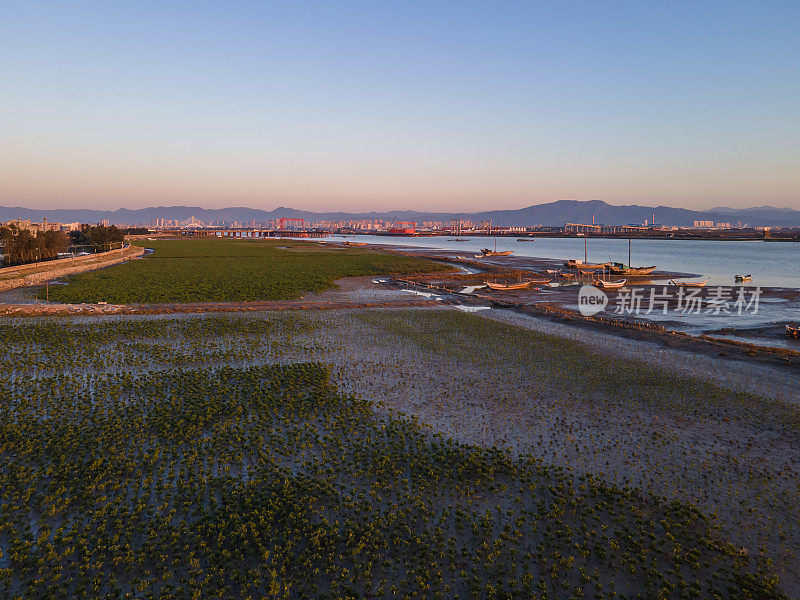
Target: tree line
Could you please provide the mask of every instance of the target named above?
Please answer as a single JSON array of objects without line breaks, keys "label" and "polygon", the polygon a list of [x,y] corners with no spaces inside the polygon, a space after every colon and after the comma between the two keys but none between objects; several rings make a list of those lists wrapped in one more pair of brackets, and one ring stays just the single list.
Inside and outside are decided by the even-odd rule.
[{"label": "tree line", "polygon": [[7,226],[0,226],[0,254],[5,255],[5,259],[0,264],[13,265],[30,263],[55,259],[58,255],[72,248],[90,252],[100,252],[109,250],[120,246],[126,233],[111,224],[111,226],[83,224],[79,230],[68,232],[58,231],[32,232],[27,229],[19,228],[12,224]]}]

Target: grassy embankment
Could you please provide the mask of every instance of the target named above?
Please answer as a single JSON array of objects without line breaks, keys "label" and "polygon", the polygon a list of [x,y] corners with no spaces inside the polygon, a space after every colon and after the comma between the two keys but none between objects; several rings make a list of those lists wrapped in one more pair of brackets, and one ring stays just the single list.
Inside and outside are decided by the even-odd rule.
[{"label": "grassy embankment", "polygon": [[[424,369],[430,405],[448,401],[435,395],[458,384],[441,376],[457,362],[472,372],[482,361],[495,376],[475,372],[469,400],[486,398],[515,418],[513,400],[505,384],[534,376],[536,386],[561,381],[566,398],[528,397],[568,427],[558,404],[571,409],[606,394],[605,413],[632,404],[635,412],[694,413],[694,420],[725,418],[740,428],[757,426],[753,406],[769,416],[769,426],[796,431],[796,419],[759,400],[661,374],[635,363],[622,364],[575,349],[573,345],[469,316],[442,312],[369,313],[364,314],[262,315],[72,323],[24,321],[0,325],[7,358],[0,376],[0,504],[1,594],[35,598],[79,596],[193,597],[288,597],[599,598],[780,598],[766,564],[743,554],[716,527],[716,520],[686,501],[670,500],[543,463],[541,443],[513,457],[500,449],[452,441],[394,412],[336,391],[323,368],[313,364],[273,365],[309,357],[328,357],[346,387],[369,375],[365,388],[385,386],[401,397],[414,393],[400,368]],[[614,396],[613,377],[626,387],[620,404]],[[693,406],[693,393],[714,399],[707,405]],[[441,377],[444,388],[429,385]],[[357,334],[343,339],[339,330]]]},{"label": "grassy embankment", "polygon": [[293,300],[308,292],[319,292],[334,286],[337,279],[354,276],[383,276],[447,270],[447,266],[429,261],[363,248],[336,248],[289,240],[245,241],[207,239],[203,240],[167,240],[134,242],[155,250],[154,254],[146,258],[105,270],[78,275],[68,279],[68,285],[51,290],[51,299],[70,303],[103,301],[116,304],[243,301]]}]

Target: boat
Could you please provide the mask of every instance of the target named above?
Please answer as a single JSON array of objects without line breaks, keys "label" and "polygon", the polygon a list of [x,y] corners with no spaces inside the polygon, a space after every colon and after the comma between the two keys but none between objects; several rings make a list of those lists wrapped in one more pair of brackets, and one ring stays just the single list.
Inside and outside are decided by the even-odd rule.
[{"label": "boat", "polygon": [[482,254],[474,256],[477,258],[489,256],[507,256],[513,253],[513,250],[503,251],[492,251],[486,248],[480,250]]},{"label": "boat", "polygon": [[494,282],[484,282],[484,285],[491,289],[496,291],[515,290],[524,289],[532,285],[540,285],[547,284],[551,281],[546,278],[533,278],[528,280],[510,284],[502,284]]},{"label": "boat", "polygon": [[568,269],[572,269],[586,271],[602,270],[608,267],[608,263],[588,263],[573,259],[571,259],[563,262],[564,267]]},{"label": "boat", "polygon": [[657,267],[656,266],[636,267],[631,266],[631,256],[632,252],[631,247],[631,239],[629,235],[628,242],[628,264],[626,265],[620,262],[610,262],[606,264],[611,274],[618,275],[623,275],[629,277],[639,277],[646,276],[653,272]]},{"label": "boat", "polygon": [[[492,256],[507,256],[513,253],[513,250],[501,251],[497,251],[497,238],[495,235],[494,242],[494,249],[493,251],[487,248],[480,249],[481,254],[480,256],[476,255],[476,258]],[[493,231],[491,225],[492,221],[490,219],[489,232]]]},{"label": "boat", "polygon": [[367,244],[363,242],[344,241],[343,243],[342,241],[342,245],[349,246],[366,246]]},{"label": "boat", "polygon": [[595,284],[604,289],[618,289],[622,287],[626,284],[627,280],[623,278],[622,280],[611,282],[613,281],[599,280],[594,280],[594,284]]},{"label": "boat", "polygon": [[572,279],[576,277],[575,273],[564,272],[560,272],[559,274],[558,272],[558,277],[566,279]]},{"label": "boat", "polygon": [[753,278],[751,274],[744,275],[738,274],[734,276],[734,280],[737,281],[749,281]]},{"label": "boat", "polygon": [[534,241],[534,238],[517,238],[516,242],[529,242]]},{"label": "boat", "polygon": [[447,241],[454,242],[466,242],[470,240],[467,238],[452,238],[447,240]]},{"label": "boat", "polygon": [[533,284],[533,281],[527,281],[513,284],[502,284],[490,282],[483,282],[489,289],[497,291],[515,290],[524,289]]},{"label": "boat", "polygon": [[786,332],[788,336],[796,339],[800,339],[800,326],[794,323],[786,325]]},{"label": "boat", "polygon": [[672,280],[670,280],[670,284],[677,287],[686,287],[701,288],[705,286],[709,280],[708,279],[698,282],[683,282]]},{"label": "boat", "polygon": [[612,274],[618,275],[637,276],[641,276],[648,275],[654,271],[657,267],[656,266],[640,267],[633,267],[616,262],[608,263],[608,268]]}]

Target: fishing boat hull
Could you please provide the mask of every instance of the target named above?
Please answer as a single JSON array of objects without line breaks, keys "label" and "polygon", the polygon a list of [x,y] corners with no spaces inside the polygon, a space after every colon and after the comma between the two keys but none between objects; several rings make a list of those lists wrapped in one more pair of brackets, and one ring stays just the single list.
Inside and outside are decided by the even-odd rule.
[{"label": "fishing boat hull", "polygon": [[602,270],[608,267],[608,263],[592,264],[594,263],[579,263],[572,260],[568,260],[563,262],[564,267],[568,269],[572,269],[584,271],[589,271]]},{"label": "fishing boat hull", "polygon": [[483,256],[507,256],[513,253],[511,250],[507,251],[491,251],[487,249],[481,249],[481,255],[476,255],[476,257]]},{"label": "fishing boat hull", "polygon": [[682,287],[701,288],[707,284],[709,280],[708,279],[703,281],[697,282],[680,282],[672,280],[670,281],[671,285],[678,287]]},{"label": "fishing boat hull", "polygon": [[511,284],[501,284],[493,282],[484,282],[485,286],[492,290],[499,291],[518,290],[527,288],[532,285],[542,285],[550,282],[548,279],[532,279],[527,281]]},{"label": "fishing boat hull", "polygon": [[655,266],[632,268],[634,267],[620,267],[613,265],[609,265],[608,268],[612,274],[618,275],[635,276],[643,276],[648,275],[654,271],[657,267]]},{"label": "fishing boat hull", "polygon": [[628,280],[624,279],[616,282],[601,280],[595,280],[595,284],[600,287],[604,289],[617,289],[622,288]]},{"label": "fishing boat hull", "polygon": [[533,282],[523,282],[515,284],[501,284],[490,282],[483,282],[489,289],[496,291],[518,290],[528,288]]}]

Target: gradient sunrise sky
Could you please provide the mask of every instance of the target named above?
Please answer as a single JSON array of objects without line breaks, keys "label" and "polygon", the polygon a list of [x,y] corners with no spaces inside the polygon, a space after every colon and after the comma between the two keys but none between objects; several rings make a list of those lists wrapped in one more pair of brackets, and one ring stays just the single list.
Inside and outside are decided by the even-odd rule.
[{"label": "gradient sunrise sky", "polygon": [[106,2],[0,2],[0,204],[41,208],[74,207],[112,208],[175,204],[359,210],[512,208],[564,198],[689,207],[765,205],[800,207],[800,1],[727,1],[389,2]]}]

